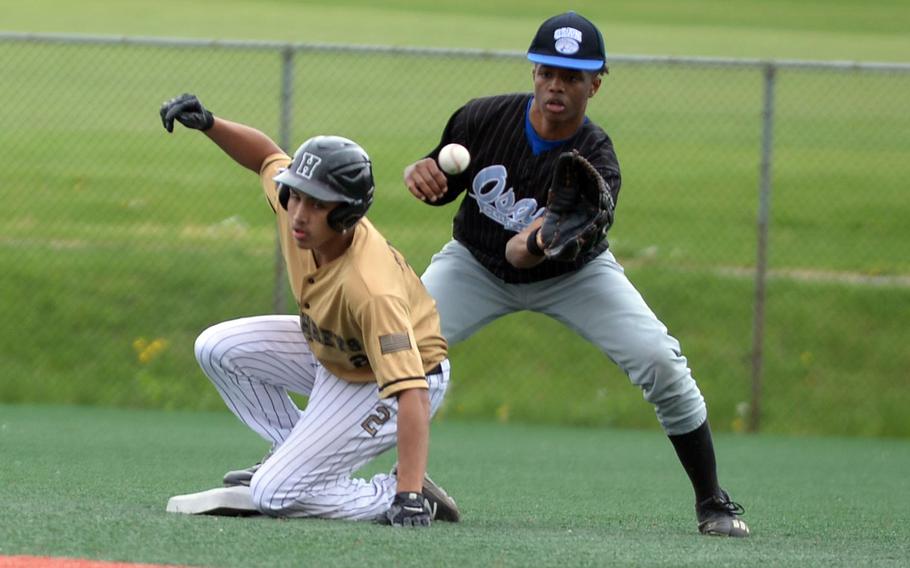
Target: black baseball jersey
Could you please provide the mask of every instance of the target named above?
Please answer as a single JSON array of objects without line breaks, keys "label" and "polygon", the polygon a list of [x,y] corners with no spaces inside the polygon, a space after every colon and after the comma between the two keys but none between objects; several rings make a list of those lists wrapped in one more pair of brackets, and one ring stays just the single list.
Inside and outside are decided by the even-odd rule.
[{"label": "black baseball jersey", "polygon": [[519,269],[509,264],[505,257],[505,248],[509,239],[544,213],[554,165],[560,153],[574,149],[591,162],[604,178],[616,204],[621,182],[619,166],[610,137],[598,126],[587,119],[575,134],[566,140],[554,142],[540,140],[530,126],[528,115],[532,94],[521,93],[474,99],[459,109],[450,117],[439,144],[428,156],[436,159],[441,148],[448,143],[460,143],[471,152],[471,163],[464,173],[448,177],[448,192],[431,205],[443,205],[454,201],[462,192],[467,191],[454,220],[453,237],[469,249],[478,261],[492,273],[507,283],[528,283],[547,279],[577,270],[606,249],[608,245],[606,237],[586,254],[572,262],[545,261],[533,268]]}]

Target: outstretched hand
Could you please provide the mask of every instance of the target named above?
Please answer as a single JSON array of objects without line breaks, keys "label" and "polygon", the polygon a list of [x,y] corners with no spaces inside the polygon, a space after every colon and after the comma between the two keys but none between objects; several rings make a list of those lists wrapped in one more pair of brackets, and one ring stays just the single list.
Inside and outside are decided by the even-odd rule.
[{"label": "outstretched hand", "polygon": [[206,109],[195,95],[189,93],[185,93],[163,103],[160,108],[160,115],[164,128],[169,132],[173,132],[174,119],[188,128],[204,131],[210,129],[214,123],[214,115]]}]

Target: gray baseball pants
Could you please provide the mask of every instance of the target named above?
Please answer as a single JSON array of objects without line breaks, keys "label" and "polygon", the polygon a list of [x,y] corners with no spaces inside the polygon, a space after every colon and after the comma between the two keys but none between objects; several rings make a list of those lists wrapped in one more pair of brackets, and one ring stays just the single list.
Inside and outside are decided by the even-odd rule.
[{"label": "gray baseball pants", "polygon": [[633,383],[643,391],[644,398],[654,406],[659,421],[667,435],[685,434],[699,427],[707,419],[706,406],[677,341],[652,311],[626,276],[622,267],[609,249],[577,272],[530,284],[507,284],[493,275],[480,264],[463,245],[453,240],[434,256],[421,279],[436,302],[440,314],[442,331],[450,345],[460,342],[494,320],[510,313],[527,310],[544,314],[559,321],[595,345],[622,369]]}]

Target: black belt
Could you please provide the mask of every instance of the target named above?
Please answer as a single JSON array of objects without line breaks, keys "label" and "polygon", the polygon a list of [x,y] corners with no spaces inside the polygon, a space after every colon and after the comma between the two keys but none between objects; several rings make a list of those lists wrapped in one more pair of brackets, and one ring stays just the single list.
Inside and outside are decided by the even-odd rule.
[{"label": "black belt", "polygon": [[439,363],[438,365],[426,373],[426,375],[437,374],[442,373],[443,369],[442,363]]}]

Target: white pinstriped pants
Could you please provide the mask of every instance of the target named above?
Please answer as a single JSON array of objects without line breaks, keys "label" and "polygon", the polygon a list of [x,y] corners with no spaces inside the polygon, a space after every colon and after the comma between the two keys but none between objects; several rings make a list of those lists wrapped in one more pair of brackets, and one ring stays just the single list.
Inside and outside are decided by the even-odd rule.
[{"label": "white pinstriped pants", "polygon": [[[251,479],[251,492],[254,505],[265,515],[289,517],[317,517],[356,520],[371,520],[388,509],[395,495],[397,480],[389,474],[378,474],[369,480],[351,478],[353,472],[375,457],[397,445],[397,398],[379,399],[377,383],[351,383],[335,377],[315,359],[299,326],[299,317],[290,315],[269,315],[227,321],[208,328],[196,339],[195,350],[197,360],[232,412],[243,422],[274,446],[274,451]],[[446,359],[438,370],[428,375],[431,416],[441,407],[448,384],[450,366]],[[308,396],[307,406],[302,412],[288,396],[288,390]]]}]

